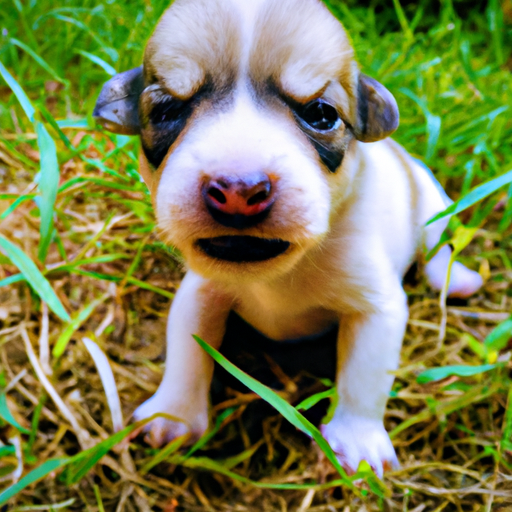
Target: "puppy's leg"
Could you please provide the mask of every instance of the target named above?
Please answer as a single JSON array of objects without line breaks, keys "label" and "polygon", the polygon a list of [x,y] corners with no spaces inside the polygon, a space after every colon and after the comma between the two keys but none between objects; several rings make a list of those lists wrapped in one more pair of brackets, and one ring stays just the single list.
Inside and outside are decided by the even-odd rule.
[{"label": "puppy's leg", "polygon": [[[476,272],[469,269],[459,262],[454,262],[452,266],[448,291],[448,296],[464,298],[468,297],[475,293],[481,287],[483,283],[482,277]],[[430,285],[436,290],[441,290],[444,285],[451,255],[451,249],[447,246],[443,246],[431,260],[425,265],[425,273]],[[440,220],[425,228],[426,240],[426,245],[428,250],[432,249],[438,242],[446,226],[447,221]]]},{"label": "puppy's leg", "polygon": [[155,395],[144,403],[135,411],[134,418],[139,420],[160,412],[173,416],[176,420],[157,418],[144,428],[148,434],[148,441],[154,446],[158,446],[188,432],[192,435],[192,440],[199,438],[208,427],[208,395],[213,372],[213,362],[193,338],[191,334],[197,334],[217,349],[221,344],[225,329],[225,324],[230,308],[230,300],[215,290],[209,282],[189,271],[184,278],[173,302],[168,320],[167,335],[167,350],[165,372],[161,383]]},{"label": "puppy's leg", "polygon": [[341,317],[338,339],[338,372],[337,379],[338,403],[332,420],[322,427],[322,433],[339,458],[341,464],[349,474],[353,474],[362,460],[366,460],[378,475],[382,476],[384,469],[399,465],[394,450],[383,424],[385,408],[394,378],[390,373],[398,367],[400,350],[408,316],[408,311],[405,294],[398,283],[394,287],[393,293],[387,295],[379,305],[379,310],[369,314],[359,313]]}]

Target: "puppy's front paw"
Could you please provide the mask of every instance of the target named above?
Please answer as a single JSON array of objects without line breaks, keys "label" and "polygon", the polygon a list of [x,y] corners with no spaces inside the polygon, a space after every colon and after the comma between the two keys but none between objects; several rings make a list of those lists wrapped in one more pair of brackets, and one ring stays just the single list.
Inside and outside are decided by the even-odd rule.
[{"label": "puppy's front paw", "polygon": [[381,422],[353,415],[344,414],[333,418],[327,425],[322,425],[321,430],[323,435],[335,453],[342,466],[349,475],[356,472],[360,462],[365,460],[379,477],[383,476],[383,471],[400,466],[389,437]]},{"label": "puppy's front paw", "polygon": [[191,434],[184,444],[190,444],[194,442],[202,436],[208,427],[208,414],[207,407],[198,407],[197,402],[192,399],[187,403],[183,400],[175,401],[170,397],[161,396],[164,395],[158,391],[155,395],[136,409],[133,416],[134,420],[137,421],[148,418],[158,413],[163,413],[168,415],[173,418],[158,417],[146,425],[143,430],[146,434],[145,439],[147,443],[154,447],[158,447],[169,442],[178,437],[188,434]]}]

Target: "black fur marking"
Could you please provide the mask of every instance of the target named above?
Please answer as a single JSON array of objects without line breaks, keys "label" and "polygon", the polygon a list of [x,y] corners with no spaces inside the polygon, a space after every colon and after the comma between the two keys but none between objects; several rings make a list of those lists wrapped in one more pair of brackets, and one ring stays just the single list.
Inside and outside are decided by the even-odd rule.
[{"label": "black fur marking", "polygon": [[186,127],[196,108],[204,101],[214,102],[217,109],[228,96],[231,91],[231,87],[212,87],[211,82],[207,82],[190,100],[182,101],[173,97],[160,89],[149,92],[146,97],[142,96],[139,106],[139,116],[141,120],[141,138],[143,151],[150,164],[156,169],[161,165],[171,147]]},{"label": "black fur marking", "polygon": [[308,134],[308,138],[309,137],[312,144],[318,153],[321,160],[331,173],[335,173],[340,166],[343,160],[345,153],[345,148],[340,148],[330,147],[316,140]]},{"label": "black fur marking", "polygon": [[219,237],[198,240],[197,246],[209,256],[214,258],[237,263],[264,261],[278,256],[286,251],[291,246],[289,242],[278,239],[270,239],[247,236],[223,236]]},{"label": "black fur marking", "polygon": [[[151,111],[149,115],[150,121],[142,128],[142,147],[147,158],[153,167],[158,168],[167,154],[168,150],[186,126],[188,120],[193,112],[192,102],[181,103],[181,105],[170,106],[176,100],[172,100],[167,103],[157,104]],[[171,118],[170,113],[173,114]]]},{"label": "black fur marking", "polygon": [[[305,105],[297,102],[277,92],[278,97],[291,109],[299,127],[308,138],[310,142],[318,154],[322,162],[331,173],[335,173],[341,165],[350,140],[353,137],[351,125],[343,120],[339,115],[339,120],[337,124],[333,118],[334,112],[328,112],[331,118],[333,125],[333,129],[323,130],[317,129],[303,118],[304,111],[314,102],[310,102]],[[271,91],[276,94],[275,88],[270,86]],[[322,103],[327,103],[320,99],[315,101]]]}]

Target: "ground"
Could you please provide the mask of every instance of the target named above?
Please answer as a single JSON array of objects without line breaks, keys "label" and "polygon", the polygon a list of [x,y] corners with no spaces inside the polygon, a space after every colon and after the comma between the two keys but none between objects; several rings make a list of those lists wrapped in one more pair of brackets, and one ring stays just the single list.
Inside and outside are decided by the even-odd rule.
[{"label": "ground", "polygon": [[[483,290],[467,301],[447,302],[427,287],[419,268],[411,271],[406,284],[410,306],[410,319],[395,383],[385,419],[402,467],[387,474],[382,485],[369,478],[354,490],[330,483],[340,477],[310,440],[253,393],[229,390],[213,408],[213,433],[190,452],[175,443],[157,451],[124,429],[113,437],[115,429],[127,425],[134,408],[154,392],[162,375],[165,317],[182,274],[179,253],[159,242],[148,194],[137,173],[138,140],[101,132],[89,117],[102,84],[113,72],[139,65],[144,43],[166,2],[70,0],[59,6],[47,1],[17,0],[2,9],[10,14],[1,21],[0,84],[0,502],[0,510],[177,511],[211,510],[320,511],[469,511],[512,510],[512,394],[511,390],[512,230],[512,182],[511,61],[511,2],[433,2],[329,1],[329,6],[349,30],[363,71],[383,82],[397,97],[402,123],[394,138],[429,165],[453,199],[464,198],[470,206],[452,220],[448,237],[461,252],[458,258],[485,277]],[[329,390],[329,382],[308,383],[308,389],[278,373],[281,397],[297,405],[308,393]],[[103,384],[99,373],[107,374],[111,367],[121,402],[117,409],[113,384]],[[478,185],[498,179],[503,186],[488,196]]]}]

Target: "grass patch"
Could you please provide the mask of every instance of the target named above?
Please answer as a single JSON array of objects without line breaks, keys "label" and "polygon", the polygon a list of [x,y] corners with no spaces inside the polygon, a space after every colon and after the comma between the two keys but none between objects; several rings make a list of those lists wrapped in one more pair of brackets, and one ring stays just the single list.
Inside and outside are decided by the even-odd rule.
[{"label": "grass patch", "polygon": [[[484,289],[467,303],[439,308],[439,298],[421,281],[407,287],[411,314],[386,420],[403,467],[384,478],[388,489],[380,493],[379,483],[368,479],[370,492],[340,485],[340,474],[311,448],[310,440],[273,413],[260,423],[261,434],[256,440],[251,433],[252,409],[260,400],[256,394],[233,392],[215,407],[212,431],[185,453],[177,440],[158,452],[129,436],[134,426],[113,434],[111,411],[95,363],[82,340],[94,340],[107,356],[118,388],[123,418],[154,392],[162,374],[162,353],[167,310],[181,278],[180,255],[157,241],[148,193],[138,174],[138,140],[97,131],[90,116],[101,86],[113,73],[139,65],[144,45],[167,2],[68,0],[58,7],[48,1],[14,0],[1,24],[0,81],[0,456],[0,501],[13,510],[234,510],[351,510],[499,510],[512,500],[512,400],[511,387],[512,233],[511,10],[497,1],[463,2],[327,1],[329,7],[348,29],[364,72],[382,81],[396,96],[401,112],[401,126],[394,137],[413,154],[426,162],[455,201],[447,241],[456,246],[460,259],[486,277]],[[279,394],[285,412],[302,425],[298,408],[309,413],[319,400],[332,398],[332,391],[321,385],[311,399],[290,381]]]}]

